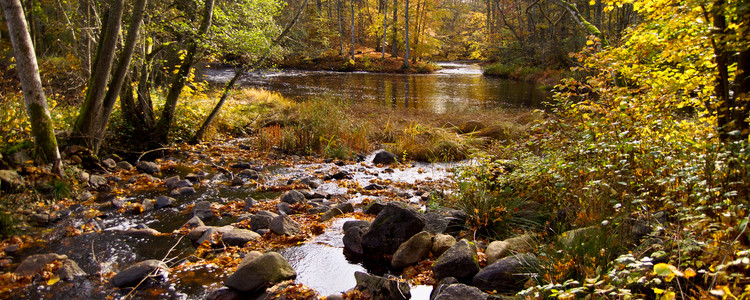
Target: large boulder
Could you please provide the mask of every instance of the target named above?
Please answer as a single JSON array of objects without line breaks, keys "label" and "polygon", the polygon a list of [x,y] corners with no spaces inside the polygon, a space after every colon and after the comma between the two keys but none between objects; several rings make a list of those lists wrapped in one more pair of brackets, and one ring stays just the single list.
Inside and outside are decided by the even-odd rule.
[{"label": "large boulder", "polygon": [[359,255],[363,255],[362,241],[362,237],[366,228],[367,227],[361,227],[355,226],[345,230],[345,233],[343,238],[344,250],[352,254]]},{"label": "large boulder", "polygon": [[475,287],[459,283],[438,287],[441,288],[440,289],[433,300],[462,300],[466,299],[479,300],[484,300],[489,298],[489,294],[483,292],[479,289]]},{"label": "large boulder", "polygon": [[487,264],[490,265],[496,261],[509,255],[514,254],[533,252],[537,246],[537,242],[533,236],[529,234],[526,234],[501,241],[495,241],[489,244],[485,252],[487,256]]},{"label": "large boulder", "polygon": [[431,251],[434,256],[438,257],[446,251],[456,244],[456,239],[452,236],[444,234],[436,234],[433,240]]},{"label": "large boulder", "polygon": [[274,217],[271,216],[258,213],[250,217],[250,222],[251,228],[253,231],[257,231],[263,229],[268,229],[270,226],[271,221]]},{"label": "large boulder", "polygon": [[425,213],[425,226],[424,230],[432,234],[437,234],[445,232],[449,222],[447,218],[443,215],[439,213],[434,212]]},{"label": "large boulder", "polygon": [[301,232],[300,225],[290,217],[286,215],[281,215],[272,219],[270,223],[269,229],[273,232],[279,235],[289,235],[289,236],[297,234]]},{"label": "large boulder", "polygon": [[222,237],[222,241],[226,244],[230,246],[242,246],[247,243],[255,240],[261,237],[259,234],[250,230],[244,229],[238,229],[236,228],[232,230],[223,234]]},{"label": "large boulder", "polygon": [[499,260],[483,269],[475,275],[472,281],[473,285],[480,289],[489,291],[506,292],[515,292],[523,289],[526,281],[530,278],[529,274],[533,274],[539,270],[538,261],[534,255],[528,254],[522,254],[504,258]]},{"label": "large boulder", "polygon": [[130,266],[116,274],[112,279],[112,282],[115,287],[133,287],[142,282],[163,280],[167,278],[169,268],[164,262],[157,260],[145,260]]},{"label": "large boulder", "polygon": [[56,273],[62,280],[71,281],[76,277],[85,276],[89,275],[84,271],[82,270],[76,262],[70,259],[66,259],[60,269]]},{"label": "large boulder", "polygon": [[397,162],[397,156],[389,152],[385,151],[379,151],[375,156],[372,162],[373,164],[377,164],[388,165],[393,164]]},{"label": "large boulder", "polygon": [[355,278],[357,283],[355,289],[362,291],[370,295],[372,300],[405,300],[411,298],[410,287],[406,282],[383,278],[383,277],[372,275],[362,272],[355,272]]},{"label": "large boulder", "polygon": [[370,228],[362,237],[362,247],[365,254],[393,254],[401,244],[422,230],[424,226],[424,221],[420,213],[415,210],[393,203],[389,203],[376,217],[372,222]]},{"label": "large boulder", "polygon": [[469,281],[479,270],[478,258],[475,245],[467,240],[462,239],[440,256],[432,267],[432,269],[436,278],[440,279],[448,277],[454,277],[462,281]]},{"label": "large boulder", "polygon": [[20,264],[16,269],[14,273],[19,276],[31,276],[35,275],[39,273],[43,270],[45,266],[56,261],[62,261],[67,259],[67,255],[60,255],[53,253],[47,254],[38,254],[29,256],[23,260]]},{"label": "large boulder", "polygon": [[432,239],[429,232],[423,231],[415,235],[405,242],[401,244],[392,257],[391,264],[394,268],[403,268],[416,263],[424,259],[429,255],[432,244]]},{"label": "large boulder", "polygon": [[214,215],[211,209],[211,203],[207,201],[199,201],[194,204],[194,205],[192,209],[192,216],[196,216],[202,220],[204,220],[202,221],[213,219]]},{"label": "large boulder", "polygon": [[363,211],[366,214],[376,215],[378,214],[386,207],[386,203],[385,203],[381,201],[374,201],[367,205]]},{"label": "large boulder", "polygon": [[243,292],[249,292],[258,290],[270,283],[273,283],[296,278],[296,273],[289,263],[279,254],[275,252],[268,252],[259,257],[247,256],[240,264],[235,272],[226,279],[225,285],[233,289]]},{"label": "large boulder", "polygon": [[305,202],[306,200],[305,196],[300,192],[296,190],[293,190],[286,193],[281,196],[281,201],[286,203],[293,204],[299,203],[301,202]]}]

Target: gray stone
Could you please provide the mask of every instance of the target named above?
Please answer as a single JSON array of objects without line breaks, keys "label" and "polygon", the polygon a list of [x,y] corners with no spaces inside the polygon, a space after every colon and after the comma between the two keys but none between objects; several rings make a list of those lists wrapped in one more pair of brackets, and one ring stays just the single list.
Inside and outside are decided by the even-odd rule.
[{"label": "gray stone", "polygon": [[500,259],[508,256],[514,254],[533,252],[537,248],[537,243],[533,236],[529,234],[525,234],[523,235],[507,239],[503,241],[495,241],[489,244],[485,252],[487,256],[487,264],[490,265]]},{"label": "gray stone", "polygon": [[173,197],[163,196],[158,196],[155,200],[155,208],[157,209],[174,206],[173,205],[176,201]]},{"label": "gray stone", "polygon": [[351,220],[353,221],[348,221],[343,224],[343,231],[345,232],[349,229],[353,227],[360,227],[364,231],[370,226],[370,222],[369,221],[361,220]]},{"label": "gray stone", "polygon": [[294,190],[286,193],[281,196],[281,201],[289,204],[293,204],[307,201],[305,197],[301,192]]},{"label": "gray stone", "polygon": [[114,207],[118,209],[124,208],[125,207],[127,203],[124,199],[120,198],[115,198],[110,201],[113,206]]},{"label": "gray stone", "polygon": [[296,213],[292,210],[292,209],[289,203],[283,202],[279,202],[276,206],[279,213],[279,214],[286,215],[291,215]]},{"label": "gray stone", "polygon": [[431,291],[429,299],[432,300],[436,298],[438,294],[444,290],[444,289],[453,284],[459,283],[457,279],[452,277],[447,277],[440,280],[437,285],[433,287],[432,291]]},{"label": "gray stone", "polygon": [[117,168],[120,169],[128,171],[133,169],[133,167],[129,162],[125,161],[119,161],[121,162],[117,162],[116,165]]},{"label": "gray stone", "polygon": [[143,172],[151,175],[158,174],[160,171],[159,167],[156,163],[152,162],[145,161],[141,161],[136,165],[137,169]]},{"label": "gray stone", "polygon": [[300,233],[301,231],[299,224],[286,215],[281,215],[272,219],[269,228],[271,231],[279,235],[294,235]]},{"label": "gray stone", "polygon": [[500,293],[521,291],[524,287],[524,283],[530,278],[530,274],[533,274],[539,270],[538,261],[534,255],[528,254],[523,254],[503,258],[484,268],[473,277],[472,284],[478,288],[483,290],[500,292]]},{"label": "gray stone", "polygon": [[164,183],[168,189],[172,189],[176,187],[177,186],[175,186],[178,181],[180,181],[180,177],[178,176],[172,176],[165,179],[164,178]]},{"label": "gray stone", "polygon": [[410,288],[408,283],[367,274],[367,273],[357,271],[354,275],[357,283],[355,289],[368,293],[371,296],[373,300],[405,300],[411,298]]},{"label": "gray stone", "polygon": [[144,237],[153,236],[157,236],[161,234],[160,232],[154,229],[147,227],[143,227],[139,228],[137,227],[135,228],[130,228],[124,231],[123,230],[123,234],[134,236]]},{"label": "gray stone", "polygon": [[146,260],[132,265],[116,274],[112,279],[112,282],[115,287],[133,287],[144,281],[156,281],[165,280],[167,277],[169,268],[164,262],[157,260]]},{"label": "gray stone", "polygon": [[253,214],[247,213],[243,214],[242,214],[237,217],[236,222],[240,222],[244,221],[249,220],[252,218]]},{"label": "gray stone", "polygon": [[451,284],[441,288],[441,289],[433,300],[461,300],[468,299],[485,300],[489,298],[489,294],[483,292],[479,289],[475,287],[459,283],[455,284]]},{"label": "gray stone", "polygon": [[225,285],[233,289],[243,292],[248,292],[255,291],[265,286],[270,283],[274,283],[295,278],[296,273],[286,260],[279,254],[275,252],[269,252],[251,260],[246,263],[241,263],[235,272],[226,279]]},{"label": "gray stone", "polygon": [[331,208],[322,215],[320,219],[324,222],[334,218],[335,217],[343,214],[343,213],[340,209],[336,208]]},{"label": "gray stone", "polygon": [[209,220],[213,218],[214,217],[213,213],[211,209],[211,203],[207,201],[199,201],[194,204],[192,211],[192,216],[196,216],[202,220]]},{"label": "gray stone", "polygon": [[245,177],[252,180],[259,180],[257,179],[261,178],[261,174],[259,172],[252,169],[244,169],[238,173],[238,177],[239,176]]},{"label": "gray stone", "polygon": [[348,202],[344,203],[341,203],[333,206],[333,208],[339,209],[342,213],[350,213],[354,211],[354,208],[352,204]]},{"label": "gray stone", "polygon": [[154,210],[155,206],[155,201],[151,199],[144,199],[142,203],[141,204],[142,207],[144,212],[146,212]]},{"label": "gray stone", "polygon": [[106,186],[107,184],[108,183],[106,178],[102,176],[98,175],[90,175],[90,177],[89,182],[92,187],[97,187]]},{"label": "gray stone", "polygon": [[83,191],[78,195],[77,200],[83,202],[87,201],[92,198],[93,198],[93,195],[88,191]]},{"label": "gray stone", "polygon": [[206,300],[245,300],[248,298],[244,294],[240,292],[230,288],[222,288],[213,291],[207,296]]},{"label": "gray stone", "polygon": [[110,158],[108,158],[101,161],[102,166],[108,169],[114,169],[117,167],[117,163],[112,159]]},{"label": "gray stone", "polygon": [[405,242],[401,244],[392,257],[391,264],[394,268],[404,268],[420,261],[428,257],[432,244],[430,233],[423,231],[415,235]]},{"label": "gray stone", "polygon": [[436,278],[441,279],[447,277],[454,277],[462,281],[470,279],[480,270],[475,246],[470,242],[464,239],[462,239],[440,256],[432,267],[433,272]]},{"label": "gray stone", "polygon": [[444,234],[438,234],[434,237],[431,251],[434,256],[438,257],[454,245],[456,244],[456,239],[452,236]]},{"label": "gray stone", "polygon": [[245,183],[242,177],[236,176],[232,178],[231,185],[232,186],[243,186]]},{"label": "gray stone", "polygon": [[222,237],[222,241],[226,244],[230,246],[242,246],[247,243],[255,240],[261,237],[259,234],[250,230],[244,229],[233,229],[233,230],[223,234]]},{"label": "gray stone", "polygon": [[422,230],[424,226],[424,222],[420,213],[408,207],[404,207],[394,203],[389,203],[376,217],[372,222],[368,230],[362,237],[362,247],[365,254],[391,254],[395,252],[401,244]]},{"label": "gray stone", "polygon": [[319,214],[324,213],[330,210],[331,209],[329,206],[322,204],[314,202],[308,202],[314,207],[309,208],[307,212],[310,214]]},{"label": "gray stone", "polygon": [[35,275],[39,273],[43,270],[45,266],[56,261],[61,260],[66,260],[68,256],[64,255],[60,255],[53,253],[47,254],[38,254],[29,256],[22,261],[16,269],[14,273],[19,276],[31,276]]},{"label": "gray stone", "polygon": [[257,232],[258,230],[263,229],[268,229],[270,226],[271,221],[273,217],[266,215],[262,215],[259,213],[257,214],[252,216],[251,219],[250,225],[252,230]]},{"label": "gray stone", "polygon": [[366,227],[352,226],[354,227],[349,228],[346,230],[343,238],[344,250],[356,255],[363,255],[363,249],[361,244],[362,242],[362,237],[364,233]]},{"label": "gray stone", "polygon": [[174,197],[179,196],[191,195],[196,193],[196,192],[193,187],[181,187],[175,189],[170,192],[170,196]]},{"label": "gray stone", "polygon": [[398,158],[397,156],[389,152],[385,151],[379,151],[375,156],[372,162],[373,164],[377,164],[388,165],[396,163]]},{"label": "gray stone", "polygon": [[66,259],[60,269],[56,273],[60,279],[67,281],[71,281],[76,277],[85,276],[89,275],[84,271],[82,270],[76,262],[70,259]]},{"label": "gray stone", "polygon": [[78,180],[82,183],[88,183],[90,179],[90,174],[84,171],[81,171],[78,176]]},{"label": "gray stone", "polygon": [[439,213],[431,212],[425,214],[425,226],[424,230],[432,234],[439,234],[445,232],[448,225],[448,221],[445,216]]}]

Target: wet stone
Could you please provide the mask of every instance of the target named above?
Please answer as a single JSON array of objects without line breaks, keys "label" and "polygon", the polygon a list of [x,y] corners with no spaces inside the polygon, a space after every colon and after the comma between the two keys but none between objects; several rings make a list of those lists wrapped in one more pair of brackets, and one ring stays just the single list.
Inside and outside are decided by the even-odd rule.
[{"label": "wet stone", "polygon": [[289,236],[297,234],[301,231],[299,224],[293,220],[288,216],[284,215],[280,215],[272,219],[270,224],[269,229],[276,234],[281,235],[289,235]]},{"label": "wet stone", "polygon": [[129,162],[125,161],[121,161],[116,163],[116,167],[119,169],[126,170],[128,171],[133,169],[133,167]]},{"label": "wet stone", "polygon": [[77,200],[83,202],[87,201],[92,198],[93,198],[93,195],[88,191],[84,191],[78,195]]},{"label": "wet stone", "polygon": [[160,171],[159,167],[156,163],[152,162],[145,161],[141,161],[136,165],[137,169],[143,172],[151,175],[158,174]]},{"label": "wet stone", "polygon": [[116,161],[110,158],[108,158],[101,161],[102,166],[108,169],[115,169],[117,166]]},{"label": "wet stone", "polygon": [[166,280],[169,268],[164,262],[157,260],[146,260],[130,266],[116,274],[112,279],[112,283],[117,287],[132,287],[137,285],[146,278],[146,281],[153,281]]},{"label": "wet stone", "polygon": [[292,209],[289,203],[283,202],[281,202],[276,205],[276,206],[279,212],[279,214],[287,215],[291,215],[295,213]]},{"label": "wet stone", "polygon": [[151,199],[144,199],[142,203],[141,204],[142,207],[144,212],[146,212],[151,211],[155,209],[155,201]]},{"label": "wet stone", "polygon": [[230,246],[241,246],[247,243],[255,240],[261,237],[259,234],[250,230],[242,229],[234,229],[222,235],[222,241],[226,244]]},{"label": "wet stone", "polygon": [[155,200],[155,208],[158,209],[168,207],[172,207],[174,204],[176,200],[174,198],[161,195],[163,196],[158,196]]},{"label": "wet stone", "polygon": [[55,253],[50,253],[48,254],[40,254],[32,255],[24,259],[16,269],[14,273],[19,276],[32,276],[37,274],[41,272],[45,266],[56,261],[68,259],[66,255],[59,255]]},{"label": "wet stone", "polygon": [[325,221],[324,222],[334,218],[335,217],[343,214],[343,212],[339,209],[334,207],[327,211],[320,217],[321,221]]},{"label": "wet stone", "polygon": [[373,300],[405,300],[411,298],[410,288],[408,283],[368,274],[363,272],[355,272],[355,277],[357,284],[355,289],[366,292],[371,295]]},{"label": "wet stone", "polygon": [[213,213],[211,209],[211,203],[207,201],[199,201],[194,204],[192,212],[192,216],[196,216],[202,220],[208,220],[213,218],[214,217]]},{"label": "wet stone", "polygon": [[286,193],[281,196],[281,201],[290,204],[294,204],[307,201],[306,200],[305,196],[299,191],[293,190]]},{"label": "wet stone", "polygon": [[243,292],[249,292],[258,290],[270,283],[275,283],[295,278],[297,274],[288,262],[279,254],[275,252],[269,252],[257,257],[248,256],[242,261],[235,272],[226,279],[225,285],[236,290]]},{"label": "wet stone", "polygon": [[55,273],[63,280],[70,281],[77,277],[83,276],[87,276],[88,274],[82,270],[76,262],[70,259],[66,259],[60,269]]},{"label": "wet stone", "polygon": [[165,179],[164,180],[164,184],[168,187],[166,188],[172,189],[176,187],[176,183],[181,180],[179,176],[173,176]]},{"label": "wet stone", "polygon": [[397,162],[397,156],[389,152],[385,151],[379,151],[375,156],[372,162],[374,164],[388,165],[393,164]]},{"label": "wet stone", "polygon": [[380,201],[375,201],[366,206],[366,207],[363,212],[366,214],[376,215],[380,213],[385,207],[386,205],[384,202]]},{"label": "wet stone", "polygon": [[191,195],[196,193],[196,192],[193,187],[182,187],[172,190],[169,195],[173,197],[178,196]]},{"label": "wet stone", "polygon": [[252,216],[251,218],[251,222],[250,222],[252,230],[257,232],[262,229],[268,229],[273,218],[272,216],[266,215],[261,215],[260,212],[257,214]]},{"label": "wet stone", "polygon": [[204,222],[197,216],[194,216],[184,224],[183,227],[190,228],[195,228],[203,226],[205,226]]},{"label": "wet stone", "polygon": [[454,277],[462,281],[469,280],[480,270],[475,246],[471,243],[464,239],[462,239],[440,256],[432,267],[435,277],[439,279],[447,277]]},{"label": "wet stone", "polygon": [[89,183],[94,187],[99,187],[107,185],[107,180],[105,177],[98,175],[90,175]]}]

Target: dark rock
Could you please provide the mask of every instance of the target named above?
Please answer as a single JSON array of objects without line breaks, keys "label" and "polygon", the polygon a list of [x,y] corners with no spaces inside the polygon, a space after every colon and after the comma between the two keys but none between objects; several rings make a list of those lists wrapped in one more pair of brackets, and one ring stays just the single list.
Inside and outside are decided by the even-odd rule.
[{"label": "dark rock", "polygon": [[368,230],[362,237],[362,246],[365,253],[378,254],[376,253],[391,254],[395,252],[401,244],[422,230],[424,226],[424,220],[420,213],[407,207],[403,207],[394,203],[389,203],[376,217],[372,222]]},{"label": "dark rock", "polygon": [[433,300],[461,300],[468,299],[485,300],[489,298],[489,294],[483,292],[479,289],[475,287],[459,283],[455,283],[457,284],[452,284],[442,287]]},{"label": "dark rock", "polygon": [[170,196],[174,197],[178,196],[182,196],[195,194],[196,191],[195,191],[193,187],[180,187],[182,188],[177,188],[173,190],[170,192]]},{"label": "dark rock", "polygon": [[168,189],[172,189],[176,187],[175,185],[179,180],[180,182],[180,177],[178,176],[170,176],[172,177],[165,178],[163,181],[166,186]]},{"label": "dark rock", "polygon": [[447,277],[454,277],[462,281],[470,280],[479,270],[478,260],[475,246],[467,240],[462,239],[440,256],[432,267],[432,269],[436,278],[441,279]]},{"label": "dark rock", "polygon": [[207,242],[208,240],[208,244],[213,245],[218,243],[217,237],[216,235],[220,233],[218,229],[215,227],[208,227],[203,233],[198,240],[194,241],[196,245],[201,245]]},{"label": "dark rock", "polygon": [[249,169],[253,166],[250,164],[245,162],[241,162],[239,163],[235,163],[229,166],[232,168],[239,169]]},{"label": "dark rock", "polygon": [[342,170],[341,170],[337,172],[336,173],[325,176],[325,180],[338,180],[349,179],[353,178],[351,174],[349,172]]},{"label": "dark rock", "polygon": [[155,201],[151,199],[144,199],[141,205],[143,209],[143,212],[146,212],[151,211],[155,209]]},{"label": "dark rock", "polygon": [[184,224],[183,227],[190,228],[195,228],[203,226],[205,226],[204,222],[197,216],[194,216]]},{"label": "dark rock", "polygon": [[353,227],[360,227],[363,231],[364,232],[370,226],[370,222],[363,220],[351,220],[353,221],[348,221],[343,224],[343,230],[345,233],[349,229]]},{"label": "dark rock", "polygon": [[279,214],[286,215],[290,215],[295,214],[294,210],[291,207],[289,203],[283,202],[279,202],[276,206],[279,213]]},{"label": "dark rock", "polygon": [[240,222],[244,221],[249,220],[252,218],[253,214],[247,213],[243,214],[242,214],[237,217],[236,222]]},{"label": "dark rock", "polygon": [[147,227],[142,227],[130,228],[124,231],[123,230],[123,234],[134,236],[146,237],[151,236],[157,236],[161,234],[160,232],[154,229],[150,228],[146,226]]},{"label": "dark rock", "polygon": [[245,183],[242,177],[236,176],[232,179],[231,184],[231,186],[243,186]]},{"label": "dark rock", "polygon": [[78,195],[77,200],[83,202],[87,201],[92,198],[93,198],[93,195],[88,191],[83,191]]},{"label": "dark rock", "polygon": [[425,214],[425,225],[424,230],[432,234],[437,234],[445,232],[449,222],[446,217],[439,213],[431,212]]},{"label": "dark rock", "polygon": [[294,204],[302,202],[305,202],[306,200],[305,196],[300,192],[295,190],[293,190],[286,193],[281,196],[281,201],[290,204]]},{"label": "dark rock", "polygon": [[438,257],[446,251],[456,244],[456,240],[453,236],[442,234],[437,234],[433,239],[432,247],[431,251],[434,256]]},{"label": "dark rock", "polygon": [[68,256],[64,255],[60,255],[53,253],[47,254],[38,254],[29,256],[24,259],[19,265],[16,269],[14,273],[19,276],[32,276],[38,274],[43,271],[44,267],[49,264],[59,260],[66,260]]},{"label": "dark rock", "polygon": [[126,170],[128,171],[133,169],[133,165],[126,161],[121,161],[116,163],[116,167],[119,169]]},{"label": "dark rock", "polygon": [[342,213],[350,213],[354,211],[354,208],[352,204],[347,202],[345,203],[341,203],[333,206],[333,208],[339,209]]},{"label": "dark rock", "polygon": [[459,283],[457,279],[453,277],[447,277],[442,279],[441,279],[437,285],[432,289],[429,299],[432,300],[436,298],[439,293],[449,286],[453,284]]},{"label": "dark rock", "polygon": [[343,212],[339,209],[334,207],[324,213],[323,214],[320,219],[324,222],[334,218],[335,217],[343,214]]},{"label": "dark rock", "polygon": [[238,176],[244,177],[253,180],[257,180],[261,178],[261,174],[257,171],[250,169],[244,169],[238,173]]},{"label": "dark rock", "polygon": [[221,288],[213,291],[207,296],[206,300],[246,300],[248,297],[242,293],[233,289],[227,288]]},{"label": "dark rock", "polygon": [[289,235],[289,236],[297,234],[301,231],[299,224],[286,215],[281,215],[272,219],[270,223],[269,229],[273,232],[279,235]]},{"label": "dark rock", "polygon": [[115,198],[111,200],[111,202],[112,206],[118,209],[124,208],[126,205],[127,204],[125,200],[121,198]]},{"label": "dark rock", "polygon": [[190,181],[186,180],[183,179],[178,181],[174,184],[174,188],[179,188],[192,187],[192,183]]},{"label": "dark rock", "polygon": [[71,281],[76,277],[83,276],[87,276],[88,274],[82,270],[76,262],[70,259],[66,259],[60,269],[56,273],[62,280]]},{"label": "dark rock", "polygon": [[319,214],[324,213],[330,210],[331,209],[329,206],[322,204],[316,203],[318,204],[312,204],[316,202],[310,202],[310,203],[313,207],[309,208],[307,212],[310,214]]},{"label": "dark rock", "polygon": [[386,206],[386,203],[385,203],[381,201],[375,201],[367,205],[363,211],[366,214],[376,215],[380,213]]},{"label": "dark rock", "polygon": [[365,292],[372,296],[372,300],[405,300],[411,298],[410,288],[408,283],[372,275],[362,272],[355,272],[355,277],[357,284],[355,288],[358,290]]},{"label": "dark rock", "polygon": [[173,205],[176,201],[173,197],[163,196],[158,196],[155,200],[155,208],[157,209],[174,206]]},{"label": "dark rock", "polygon": [[214,217],[213,213],[211,209],[211,203],[207,201],[200,201],[195,203],[193,207],[191,216],[196,216],[200,218],[201,220],[206,221],[204,220],[209,220]]},{"label": "dark rock", "polygon": [[258,230],[263,229],[268,229],[270,226],[271,221],[273,217],[266,215],[262,215],[259,213],[253,216],[252,215],[250,225],[251,223],[251,229],[254,231],[258,232]]},{"label": "dark rock", "polygon": [[485,252],[487,255],[487,264],[490,265],[500,259],[513,254],[533,252],[537,248],[537,243],[533,236],[528,234],[523,235],[507,239],[503,241],[494,241],[489,244]]},{"label": "dark rock", "polygon": [[372,162],[372,163],[378,165],[376,164],[388,165],[396,163],[398,158],[397,156],[389,152],[385,151],[379,151],[375,156]]},{"label": "dark rock", "polygon": [[102,166],[108,169],[115,169],[117,166],[116,162],[112,159],[110,158],[108,158],[101,161]]},{"label": "dark rock", "polygon": [[243,292],[248,292],[255,291],[265,286],[270,283],[274,283],[295,278],[296,273],[286,260],[279,254],[275,252],[269,252],[258,257],[246,257],[240,264],[235,272],[226,279],[225,285],[233,289]]},{"label": "dark rock", "polygon": [[251,198],[248,198],[244,200],[245,205],[243,207],[244,210],[246,211],[253,207],[257,204],[257,201],[255,199]]},{"label": "dark rock", "polygon": [[375,183],[371,184],[370,184],[364,187],[365,190],[381,190],[386,189],[386,187],[378,184],[373,184]]},{"label": "dark rock", "polygon": [[197,183],[200,181],[201,177],[202,176],[192,173],[190,173],[184,176],[185,179],[190,181],[193,183]]},{"label": "dark rock", "polygon": [[346,229],[345,233],[343,238],[344,250],[352,254],[357,255],[363,255],[363,251],[361,243],[362,243],[362,237],[364,233],[365,229],[362,227],[353,226],[353,227]]},{"label": "dark rock", "polygon": [[461,210],[450,210],[446,218],[448,222],[446,229],[443,233],[449,234],[451,235],[455,235],[461,232],[465,227],[467,216],[465,212]]},{"label": "dark rock", "polygon": [[428,257],[432,244],[432,239],[430,235],[427,231],[422,231],[408,239],[407,241],[401,244],[394,254],[391,260],[391,265],[395,268],[401,269],[416,263]]},{"label": "dark rock", "polygon": [[1,251],[8,255],[12,255],[16,253],[20,248],[20,245],[18,244],[9,244]]},{"label": "dark rock", "polygon": [[152,162],[145,161],[141,161],[136,165],[137,169],[147,174],[152,175],[158,174],[160,171],[159,167],[156,163]]},{"label": "dark rock", "polygon": [[255,240],[261,237],[259,234],[250,230],[244,229],[234,229],[222,235],[222,241],[226,244],[230,246],[242,246],[247,243]]},{"label": "dark rock", "polygon": [[116,274],[111,280],[115,287],[133,287],[137,285],[142,281],[153,281],[166,280],[169,268],[164,262],[157,260],[146,260],[132,265]]},{"label": "dark rock", "polygon": [[481,290],[496,291],[501,293],[521,291],[524,287],[524,283],[530,278],[529,274],[533,274],[539,270],[538,261],[534,255],[528,254],[522,254],[504,258],[499,260],[483,269],[473,277],[472,284]]},{"label": "dark rock", "polygon": [[318,188],[322,183],[321,181],[315,178],[309,177],[307,177],[300,180],[301,183],[307,185],[309,188],[314,189]]}]

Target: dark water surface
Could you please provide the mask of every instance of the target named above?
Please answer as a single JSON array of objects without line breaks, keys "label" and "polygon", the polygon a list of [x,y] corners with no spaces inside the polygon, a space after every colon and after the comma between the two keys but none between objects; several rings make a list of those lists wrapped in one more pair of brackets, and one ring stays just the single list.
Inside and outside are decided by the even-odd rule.
[{"label": "dark water surface", "polygon": [[[355,72],[309,71],[288,70],[257,72],[245,75],[240,80],[240,85],[258,87],[278,92],[287,97],[297,100],[303,100],[316,97],[331,97],[350,100],[355,103],[369,103],[398,108],[421,109],[430,110],[437,113],[443,113],[447,111],[496,108],[539,108],[549,96],[549,92],[531,83],[514,81],[492,77],[483,76],[481,68],[476,64],[465,62],[446,62],[437,64],[444,68],[432,74],[398,74]],[[226,68],[207,68],[201,71],[203,78],[211,83],[223,83],[229,81],[234,74],[234,69]]]}]

